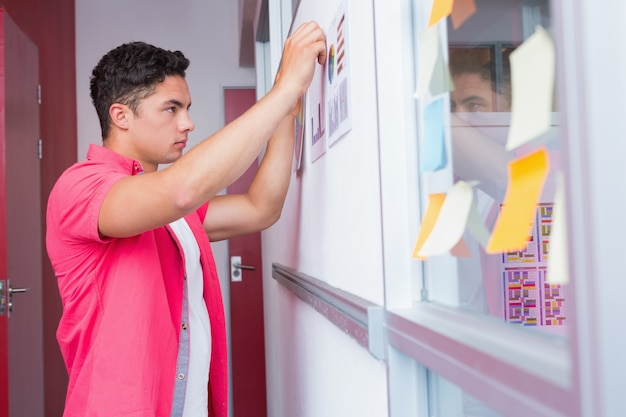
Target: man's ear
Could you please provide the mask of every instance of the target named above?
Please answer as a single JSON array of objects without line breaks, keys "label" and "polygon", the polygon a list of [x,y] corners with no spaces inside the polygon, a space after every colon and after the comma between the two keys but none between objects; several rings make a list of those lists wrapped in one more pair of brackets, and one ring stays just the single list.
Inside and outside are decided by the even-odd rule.
[{"label": "man's ear", "polygon": [[109,110],[109,114],[112,121],[112,124],[121,129],[126,130],[129,125],[130,109],[126,106],[119,103],[115,103],[110,106]]}]

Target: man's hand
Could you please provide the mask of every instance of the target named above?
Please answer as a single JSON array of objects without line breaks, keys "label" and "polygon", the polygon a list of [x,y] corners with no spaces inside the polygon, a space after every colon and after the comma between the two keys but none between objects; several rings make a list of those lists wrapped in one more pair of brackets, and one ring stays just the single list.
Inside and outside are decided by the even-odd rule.
[{"label": "man's hand", "polygon": [[300,100],[302,96],[308,88],[311,82],[315,68],[316,63],[323,65],[326,61],[326,39],[323,31],[316,22],[308,22],[301,25],[285,42],[281,63],[275,79],[275,88],[284,88],[294,94],[294,108],[291,113],[296,116],[300,107]]}]

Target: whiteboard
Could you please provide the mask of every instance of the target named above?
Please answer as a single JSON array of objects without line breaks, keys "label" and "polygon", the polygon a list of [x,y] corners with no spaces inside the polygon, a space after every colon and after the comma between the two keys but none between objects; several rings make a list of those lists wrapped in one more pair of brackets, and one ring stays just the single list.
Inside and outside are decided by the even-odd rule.
[{"label": "whiteboard", "polygon": [[340,6],[345,7],[347,20],[349,49],[351,129],[316,159],[311,158],[311,143],[310,108],[306,105],[302,167],[298,170],[295,163],[290,186],[281,218],[264,237],[264,242],[271,240],[272,260],[378,304],[383,304],[383,276],[380,183],[374,42],[373,9],[371,1],[356,0],[343,3],[337,0],[302,0],[297,8],[291,27],[293,31],[302,23],[314,20],[326,31]]}]

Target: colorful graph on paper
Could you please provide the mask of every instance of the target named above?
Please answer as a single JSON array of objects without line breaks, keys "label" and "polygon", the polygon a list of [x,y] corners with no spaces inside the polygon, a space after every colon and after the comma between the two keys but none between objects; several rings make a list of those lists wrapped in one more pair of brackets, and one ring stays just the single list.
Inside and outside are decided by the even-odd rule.
[{"label": "colorful graph on paper", "polygon": [[350,74],[349,63],[350,57],[348,20],[346,3],[345,0],[340,4],[332,21],[327,31],[328,50],[327,55],[327,75],[325,88],[326,108],[326,116],[328,131],[328,145],[330,146],[351,130]]},{"label": "colorful graph on paper", "polygon": [[525,249],[502,254],[501,263],[501,270],[503,281],[505,318],[507,322],[519,324],[525,326],[561,326],[566,324],[568,299],[567,294],[567,285],[550,283],[546,281],[553,208],[553,203],[540,203],[537,208],[535,222],[530,229],[529,241]]}]

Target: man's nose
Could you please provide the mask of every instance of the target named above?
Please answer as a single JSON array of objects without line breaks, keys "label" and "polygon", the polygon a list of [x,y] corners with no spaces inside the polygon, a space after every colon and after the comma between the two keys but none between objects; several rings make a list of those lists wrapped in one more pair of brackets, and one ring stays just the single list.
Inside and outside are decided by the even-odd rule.
[{"label": "man's nose", "polygon": [[188,113],[187,113],[181,120],[179,125],[182,131],[193,131],[195,127],[195,125]]}]

